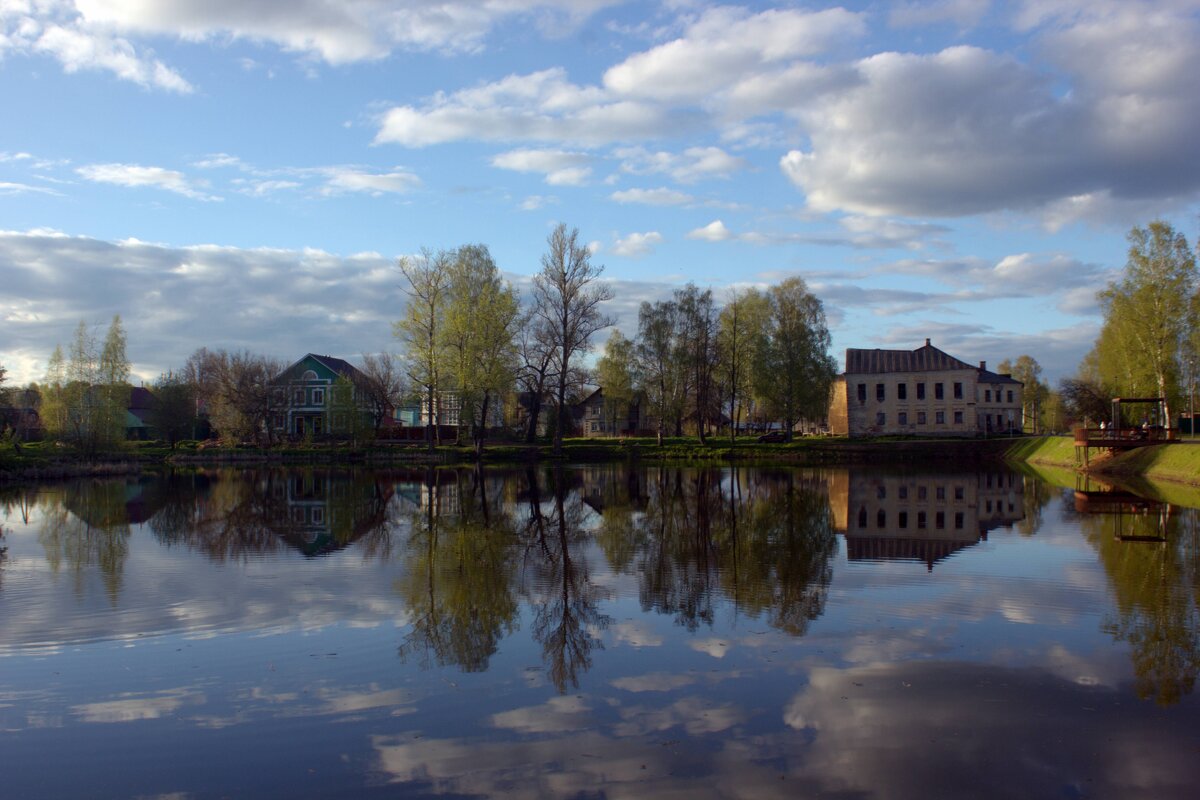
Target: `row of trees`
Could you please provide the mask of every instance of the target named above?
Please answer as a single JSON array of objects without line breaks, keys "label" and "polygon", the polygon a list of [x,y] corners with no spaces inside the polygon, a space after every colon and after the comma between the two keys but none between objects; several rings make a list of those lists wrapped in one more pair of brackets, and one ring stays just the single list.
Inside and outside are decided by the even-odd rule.
[{"label": "row of trees", "polygon": [[730,436],[735,438],[744,418],[781,419],[788,437],[798,420],[824,418],[837,366],[829,352],[830,338],[822,305],[800,278],[791,278],[763,292],[755,289],[735,291],[725,307],[717,309],[711,290],[700,291],[693,283],[675,291],[671,300],[641,303],[637,338],[631,342],[615,330],[597,364],[597,381],[604,389],[610,425],[626,413],[627,406],[640,399],[656,422],[659,441],[667,430],[682,434],[685,420],[692,420],[702,443],[711,424],[719,422],[726,413]]},{"label": "row of trees", "polygon": [[[419,397],[430,447],[437,441],[445,398],[455,395],[462,420],[481,450],[489,421],[500,407],[523,407],[526,441],[533,441],[544,426],[551,430],[556,452],[571,427],[570,406],[591,384],[603,386],[611,422],[638,402],[644,418],[655,419],[659,436],[693,427],[703,440],[714,426],[728,421],[733,436],[744,419],[782,419],[789,434],[797,420],[823,418],[835,369],[822,303],[795,277],[765,290],[736,290],[722,308],[710,292],[689,284],[664,301],[642,303],[634,340],[615,331],[594,370],[584,361],[596,333],[615,322],[602,308],[614,295],[576,229],[559,224],[549,236],[528,304],[504,278],[486,246],[478,244],[422,253],[398,262],[408,299],[404,315],[393,324],[401,355],[364,355],[360,376],[339,381],[330,393],[331,417],[351,421],[344,432],[356,438],[378,432],[393,408]],[[212,350],[201,347],[177,370],[164,375],[152,386],[155,400],[150,423],[169,444],[215,431],[230,441],[263,438],[274,445],[275,419],[286,410],[287,397],[272,382],[286,367],[279,360],[247,351]],[[57,347],[42,385],[32,387],[40,397],[40,414],[48,435],[92,452],[124,439],[130,387],[125,334],[118,315],[101,345],[82,321],[66,355]],[[365,406],[370,425],[360,427]]]},{"label": "row of trees", "polygon": [[402,344],[408,380],[419,394],[430,421],[426,434],[431,448],[440,429],[432,422],[440,417],[440,406],[448,390],[457,393],[463,419],[472,427],[477,448],[482,448],[490,410],[516,386],[528,397],[528,441],[534,439],[546,399],[554,410],[554,448],[560,451],[564,429],[568,429],[567,408],[572,391],[589,379],[578,360],[589,350],[594,332],[613,324],[600,310],[600,304],[613,296],[610,287],[597,282],[604,268],[592,262],[590,251],[580,242],[578,231],[559,224],[549,236],[539,272],[533,279],[532,307],[523,313],[518,293],[502,277],[485,245],[466,245],[454,250],[424,251],[419,257],[401,259],[399,266],[407,282],[408,303],[404,317],[395,323],[394,332]]}]

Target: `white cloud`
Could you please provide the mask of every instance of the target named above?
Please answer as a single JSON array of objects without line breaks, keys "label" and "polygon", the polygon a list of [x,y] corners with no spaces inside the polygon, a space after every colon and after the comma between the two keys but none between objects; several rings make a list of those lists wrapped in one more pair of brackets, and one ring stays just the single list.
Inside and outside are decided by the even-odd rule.
[{"label": "white cloud", "polygon": [[665,188],[656,188],[654,189],[633,189],[616,191],[610,195],[610,199],[622,204],[641,204],[663,206],[685,205],[694,202],[695,198],[685,193]]},{"label": "white cloud", "polygon": [[383,58],[396,49],[470,52],[480,50],[493,26],[511,17],[528,19],[548,33],[569,30],[614,0],[504,0],[500,2],[476,2],[472,0],[444,0],[435,4],[420,0],[358,0],[352,4],[336,0],[295,0],[284,5],[273,0],[242,0],[232,3],[214,3],[209,0],[173,0],[169,2],[126,2],[122,0],[75,0],[85,21],[124,30],[196,40],[244,39],[257,42],[271,42],[287,50],[317,56],[331,64]]},{"label": "white cloud", "polygon": [[329,178],[321,193],[331,195],[349,192],[365,192],[377,196],[387,193],[408,193],[421,185],[421,179],[410,172],[396,171],[381,173],[368,172],[355,168],[335,168],[325,168]]},{"label": "white cloud", "polygon": [[553,205],[559,202],[558,198],[554,196],[530,195],[525,198],[521,203],[519,207],[523,210],[528,211],[532,211],[540,209],[548,205]]},{"label": "white cloud", "polygon": [[9,194],[34,193],[38,193],[58,196],[60,193],[46,187],[43,187],[13,182],[0,181],[0,195]]},{"label": "white cloud", "polygon": [[865,20],[861,15],[838,8],[812,12],[794,9],[773,9],[751,16],[742,8],[718,7],[706,11],[690,26],[682,37],[631,57],[611,68],[604,75],[604,85],[616,94],[665,100],[694,100],[704,98],[735,83],[741,76],[774,64],[823,52],[840,40],[860,36],[865,32]]},{"label": "white cloud", "polygon": [[501,80],[446,95],[434,95],[421,108],[408,105],[391,108],[383,114],[375,142],[419,147],[461,140],[509,141],[513,140],[603,143],[615,140],[654,137],[671,128],[688,129],[688,115],[673,113],[654,104],[606,97],[603,91],[570,83],[561,67],[524,75],[511,75]]},{"label": "white cloud", "polygon": [[690,183],[709,178],[727,178],[737,172],[748,168],[749,164],[744,158],[731,155],[717,146],[686,148],[681,154],[664,151],[650,151],[641,147],[619,148],[613,154],[622,160],[621,168],[624,172],[640,175],[661,173],[669,175],[680,183]]},{"label": "white cloud", "polygon": [[687,234],[687,238],[715,242],[725,241],[734,238],[734,234],[726,227],[722,221],[718,219],[705,226],[693,230]]},{"label": "white cloud", "polygon": [[111,163],[81,166],[76,171],[79,175],[90,181],[137,188],[142,187],[158,188],[198,200],[212,201],[221,199],[206,193],[197,187],[204,185],[192,182],[181,172],[160,167],[149,167],[132,164]]},{"label": "white cloud", "polygon": [[655,246],[663,241],[663,237],[656,231],[642,233],[632,233],[623,238],[617,238],[612,251],[616,255],[631,258],[637,258],[653,252]]},{"label": "white cloud", "polygon": [[492,166],[515,171],[540,173],[544,175],[546,183],[552,185],[569,185],[576,186],[585,184],[592,171],[588,164],[592,161],[592,157],[584,153],[555,150],[539,150],[521,149],[499,154],[491,159]]}]

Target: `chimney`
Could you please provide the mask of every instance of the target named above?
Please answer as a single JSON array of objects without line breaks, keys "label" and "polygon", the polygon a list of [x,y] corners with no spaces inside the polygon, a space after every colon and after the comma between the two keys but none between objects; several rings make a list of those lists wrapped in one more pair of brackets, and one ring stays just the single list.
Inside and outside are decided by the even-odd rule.
[{"label": "chimney", "polygon": [[979,364],[979,369],[982,371],[986,371],[987,367],[987,363],[985,360],[981,360]]},{"label": "chimney", "polygon": [[926,338],[925,341],[925,346],[931,346],[931,342],[930,338]]}]

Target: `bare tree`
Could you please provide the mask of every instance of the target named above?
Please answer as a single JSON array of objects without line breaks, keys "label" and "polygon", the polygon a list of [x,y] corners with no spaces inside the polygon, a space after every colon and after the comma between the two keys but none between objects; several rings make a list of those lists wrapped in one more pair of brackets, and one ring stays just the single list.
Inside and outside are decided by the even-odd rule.
[{"label": "bare tree", "polygon": [[454,259],[454,252],[442,250],[435,252],[424,250],[418,258],[401,257],[398,265],[409,286],[405,291],[409,298],[405,316],[394,324],[394,335],[406,345],[408,375],[414,384],[420,387],[425,396],[427,412],[426,439],[428,448],[432,451],[435,438],[440,445],[439,421],[441,381],[444,357],[441,330],[449,297],[450,269]]},{"label": "bare tree", "polygon": [[597,283],[604,266],[592,264],[590,251],[579,243],[578,230],[560,223],[547,239],[548,250],[542,257],[542,270],[533,278],[534,314],[547,325],[554,348],[557,371],[556,381],[554,453],[561,454],[563,433],[568,424],[566,405],[567,392],[572,374],[572,359],[589,351],[592,334],[613,324],[613,320],[600,312],[599,305],[613,297],[612,288]]},{"label": "bare tree", "polygon": [[519,325],[518,348],[519,352],[518,383],[523,393],[528,397],[526,443],[533,443],[536,439],[539,420],[545,401],[547,391],[557,377],[555,366],[553,336],[548,323],[532,314]]},{"label": "bare tree", "polygon": [[356,377],[360,396],[368,406],[374,423],[374,430],[377,436],[385,420],[402,399],[406,391],[402,366],[389,352],[376,355],[365,353],[362,356],[363,366]]}]

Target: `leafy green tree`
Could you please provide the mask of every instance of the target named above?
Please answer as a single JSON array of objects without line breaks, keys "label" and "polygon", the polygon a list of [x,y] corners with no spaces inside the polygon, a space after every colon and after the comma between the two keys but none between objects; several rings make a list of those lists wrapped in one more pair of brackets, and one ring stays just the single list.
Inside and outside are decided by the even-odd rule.
[{"label": "leafy green tree", "polygon": [[596,379],[604,394],[604,410],[606,418],[606,430],[616,431],[621,420],[627,419],[629,409],[634,401],[633,372],[633,342],[626,338],[618,329],[614,329],[605,346],[605,353],[597,360],[596,371]]},{"label": "leafy green tree", "polygon": [[159,377],[152,389],[154,399],[149,416],[151,427],[155,429],[159,437],[167,441],[173,451],[179,441],[194,435],[196,420],[196,402],[192,386],[178,374],[169,372]]},{"label": "leafy green tree", "polygon": [[1051,391],[1047,385],[1041,381],[1042,367],[1033,356],[1022,354],[1015,361],[1005,360],[998,365],[997,371],[1002,374],[1011,374],[1014,379],[1022,382],[1023,386],[1023,425],[1030,428],[1032,433],[1038,433],[1042,430],[1045,417],[1046,403],[1050,399]]},{"label": "leafy green tree", "polygon": [[1102,381],[1124,395],[1166,397],[1166,423],[1171,419],[1171,409],[1177,399],[1181,360],[1190,342],[1195,341],[1197,302],[1194,289],[1197,277],[1195,259],[1184,236],[1164,221],[1153,221],[1146,228],[1135,226],[1128,235],[1130,245],[1124,273],[1118,281],[1111,282],[1099,295],[1104,315],[1103,327],[1096,344],[1097,359]]},{"label": "leafy green tree", "polygon": [[454,254],[444,250],[437,251],[423,250],[420,256],[400,258],[398,265],[407,283],[408,302],[403,317],[393,325],[394,335],[404,344],[408,374],[414,386],[422,391],[426,412],[426,445],[432,453],[435,441],[440,442],[440,409],[443,375],[446,357],[444,336],[442,331],[449,295],[451,272]]},{"label": "leafy green tree", "polygon": [[344,376],[339,376],[330,389],[330,431],[335,434],[348,437],[352,445],[356,446],[371,436],[374,430],[371,415],[363,410],[359,395],[359,388],[355,382]]},{"label": "leafy green tree", "polygon": [[503,278],[485,245],[468,245],[458,248],[449,270],[449,298],[443,332],[447,348],[451,355],[450,369],[461,398],[464,418],[473,419],[477,457],[481,456],[490,409],[512,385],[517,371],[518,354],[515,341],[520,318],[520,303],[516,292]]},{"label": "leafy green tree", "polygon": [[681,372],[675,354],[675,346],[678,309],[674,301],[658,301],[654,303],[643,301],[639,309],[638,336],[634,349],[636,382],[655,421],[658,444],[662,444],[667,419],[679,419],[682,415],[683,392]]},{"label": "leafy green tree", "polygon": [[611,287],[598,282],[604,268],[591,262],[591,251],[579,241],[578,230],[560,223],[547,239],[548,250],[541,258],[542,269],[533,279],[534,314],[544,324],[554,349],[556,422],[553,447],[555,454],[561,453],[563,435],[569,424],[567,405],[568,394],[579,373],[572,369],[573,360],[590,350],[592,336],[598,331],[611,325],[613,320],[601,312],[600,305],[614,296]]},{"label": "leafy green tree", "polygon": [[674,299],[679,312],[679,324],[677,350],[681,366],[685,373],[687,390],[685,396],[692,400],[690,411],[695,417],[697,434],[702,445],[706,442],[707,426],[709,419],[719,412],[712,407],[717,400],[714,391],[715,349],[717,334],[717,313],[713,303],[711,290],[700,291],[692,282],[685,287],[674,292]]},{"label": "leafy green tree", "polygon": [[755,289],[750,289],[740,292],[735,290],[718,317],[717,352],[718,371],[727,396],[730,421],[730,439],[735,440],[745,406],[753,403],[753,367],[764,347],[770,306],[766,296]]},{"label": "leafy green tree", "polygon": [[795,423],[803,418],[814,420],[822,418],[827,411],[830,389],[837,369],[829,350],[831,342],[821,301],[809,292],[802,279],[794,277],[770,288],[768,295],[770,309],[766,338],[756,369],[756,386],[776,416],[785,422],[785,436],[790,440]]}]

